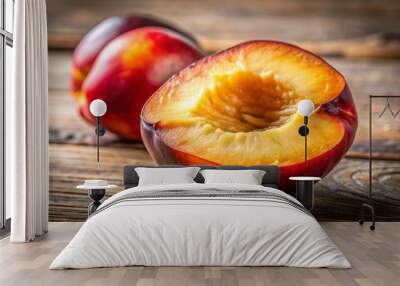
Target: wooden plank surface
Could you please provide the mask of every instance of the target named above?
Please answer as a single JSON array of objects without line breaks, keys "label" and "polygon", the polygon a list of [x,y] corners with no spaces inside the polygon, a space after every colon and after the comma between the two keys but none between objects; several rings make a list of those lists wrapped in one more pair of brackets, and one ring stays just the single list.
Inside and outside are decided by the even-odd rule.
[{"label": "wooden plank surface", "polygon": [[[141,142],[123,142],[108,132],[103,141],[101,167],[95,163],[94,130],[77,115],[69,89],[71,49],[88,29],[103,18],[120,14],[143,13],[159,16],[190,31],[208,51],[218,50],[250,39],[272,39],[292,42],[323,55],[327,61],[345,75],[356,101],[360,122],[355,142],[347,156],[337,167],[317,188],[315,215],[322,220],[337,220],[358,219],[359,203],[366,201],[367,187],[368,115],[368,94],[400,94],[400,58],[399,53],[400,1],[351,1],[341,2],[332,0],[322,1],[254,1],[188,1],[178,0],[168,1],[168,5],[163,1],[128,0],[112,1],[98,0],[95,5],[90,0],[48,1],[49,44],[50,48],[49,78],[50,96],[49,100],[50,122],[50,190],[50,220],[85,220],[88,200],[85,194],[73,188],[85,179],[100,177],[121,185],[122,166],[126,164],[143,163],[153,164]],[[386,102],[378,100],[374,105],[374,175],[375,201],[378,218],[386,220],[400,220],[400,215],[400,117],[393,119],[387,114],[380,119],[375,119]],[[400,110],[400,99],[392,102],[395,111]]]},{"label": "wooden plank surface", "polygon": [[[72,220],[81,221],[86,219],[89,200],[85,191],[75,189],[76,186],[86,179],[107,179],[113,184],[122,185],[122,166],[130,164],[147,164],[152,165],[153,163],[144,148],[141,144],[121,146],[106,146],[101,149],[101,165],[95,162],[96,150],[95,146],[86,146],[74,144],[50,144],[50,219],[54,221],[65,221]],[[367,179],[367,162],[364,160],[344,159],[339,164],[334,171],[323,180],[316,188],[316,200],[313,212],[316,217],[321,220],[357,220],[359,213],[360,204],[366,201]],[[378,219],[383,220],[400,220],[399,194],[399,187],[400,162],[376,161],[374,165],[374,198]],[[107,192],[107,197],[122,189],[121,188]],[[395,177],[389,177],[395,172]]]},{"label": "wooden plank surface", "polygon": [[142,0],[96,1],[96,9],[93,8],[93,2],[88,0],[48,1],[49,29],[49,43],[52,48],[73,48],[80,39],[90,28],[103,19],[115,15],[127,15],[136,13],[154,15],[185,29],[195,35],[203,47],[209,51],[216,51],[236,44],[240,42],[257,39],[271,39],[292,42],[322,55],[340,55],[354,57],[400,57],[400,52],[399,32],[400,28],[399,16],[400,12],[400,2],[395,0],[375,0],[371,1],[355,0],[346,2],[333,0],[316,1],[278,0],[252,0],[248,1],[228,0],[215,1],[211,0],[196,1],[176,0],[171,1],[159,0]]},{"label": "wooden plank surface", "polygon": [[31,243],[10,243],[8,238],[0,240],[0,285],[60,286],[81,285],[171,285],[175,286],[192,285],[204,286],[209,285],[239,285],[243,286],[290,285],[308,286],[313,285],[372,285],[397,286],[400,267],[399,223],[393,222],[378,223],[376,232],[372,232],[365,226],[361,226],[353,222],[341,222],[321,223],[322,227],[348,259],[352,265],[352,269],[339,269],[280,267],[145,267],[141,266],[91,269],[79,270],[48,270],[49,265],[52,261],[67,244],[80,227],[81,223],[59,223],[50,223],[48,234],[36,239]]},{"label": "wooden plank surface", "polygon": [[101,164],[96,163],[96,147],[73,144],[50,144],[50,201],[49,212],[50,220],[55,221],[61,221],[68,220],[81,221],[86,219],[89,200],[86,190],[79,190],[74,188],[85,180],[92,179],[107,179],[111,184],[115,184],[120,187],[116,189],[108,190],[106,197],[110,196],[116,192],[121,191],[122,181],[123,166],[130,164],[153,164],[143,145],[139,144],[121,147],[103,147],[101,150]]}]

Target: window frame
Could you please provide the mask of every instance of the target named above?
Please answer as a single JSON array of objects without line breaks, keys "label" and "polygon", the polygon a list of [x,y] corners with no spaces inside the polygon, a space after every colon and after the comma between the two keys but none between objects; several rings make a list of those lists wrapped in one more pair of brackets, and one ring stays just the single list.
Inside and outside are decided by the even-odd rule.
[{"label": "window frame", "polygon": [[5,103],[6,83],[5,79],[6,73],[6,52],[6,46],[13,48],[13,34],[6,30],[7,29],[6,24],[7,19],[5,18],[11,15],[6,15],[6,1],[11,1],[13,6],[13,14],[11,16],[14,20],[15,10],[15,0],[0,0],[0,11],[1,15],[0,28],[0,122],[0,190],[0,237],[4,232],[9,231],[10,225],[10,221],[6,217],[6,201],[5,178],[5,130],[6,126],[5,121]]}]

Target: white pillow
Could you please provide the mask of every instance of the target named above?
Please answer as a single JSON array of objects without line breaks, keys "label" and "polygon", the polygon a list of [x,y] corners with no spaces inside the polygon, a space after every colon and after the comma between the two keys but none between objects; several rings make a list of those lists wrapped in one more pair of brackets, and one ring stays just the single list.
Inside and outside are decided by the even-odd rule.
[{"label": "white pillow", "polygon": [[206,184],[213,183],[227,183],[242,184],[257,185],[261,185],[264,176],[266,172],[262,170],[249,169],[239,170],[223,170],[208,169],[200,171],[200,172],[204,178]]},{"label": "white pillow", "polygon": [[134,169],[138,175],[139,179],[138,185],[140,186],[157,185],[174,184],[195,183],[194,179],[201,168],[197,167],[167,168],[154,168],[138,167]]}]

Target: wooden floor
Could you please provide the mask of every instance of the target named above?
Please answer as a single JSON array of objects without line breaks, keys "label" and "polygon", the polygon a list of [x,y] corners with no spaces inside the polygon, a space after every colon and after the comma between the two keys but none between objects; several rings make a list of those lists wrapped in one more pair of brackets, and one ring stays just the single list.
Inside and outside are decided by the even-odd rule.
[{"label": "wooden floor", "polygon": [[344,253],[354,267],[348,270],[338,269],[311,269],[280,267],[139,267],[109,268],[78,270],[48,270],[49,264],[68,242],[80,227],[81,223],[54,222],[50,224],[49,234],[29,244],[10,244],[8,238],[0,240],[0,285],[5,286],[30,285],[28,286],[43,285],[140,285],[166,285],[170,286],[187,285],[258,285],[344,285],[348,286],[355,285],[369,286],[374,285],[381,286],[399,285],[398,275],[400,271],[400,223],[392,222],[377,223],[377,228],[375,232],[370,232],[367,225],[361,226],[354,222],[327,222],[321,224],[332,239]]}]

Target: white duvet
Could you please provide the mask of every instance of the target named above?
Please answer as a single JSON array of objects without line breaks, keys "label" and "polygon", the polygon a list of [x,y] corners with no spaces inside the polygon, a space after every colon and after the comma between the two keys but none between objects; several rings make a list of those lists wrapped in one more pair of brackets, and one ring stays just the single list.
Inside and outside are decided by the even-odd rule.
[{"label": "white duvet", "polygon": [[108,267],[135,265],[158,266],[277,266],[351,268],[350,264],[313,217],[293,206],[277,201],[254,198],[214,197],[155,198],[136,200],[121,200],[124,196],[128,196],[134,192],[181,190],[204,190],[204,188],[214,188],[220,191],[227,190],[261,190],[273,195],[277,195],[299,204],[295,199],[278,190],[261,186],[222,184],[194,184],[154,186],[145,186],[128,189],[111,197],[100,206],[100,211],[87,220],[72,240],[51,264],[50,269]]}]

